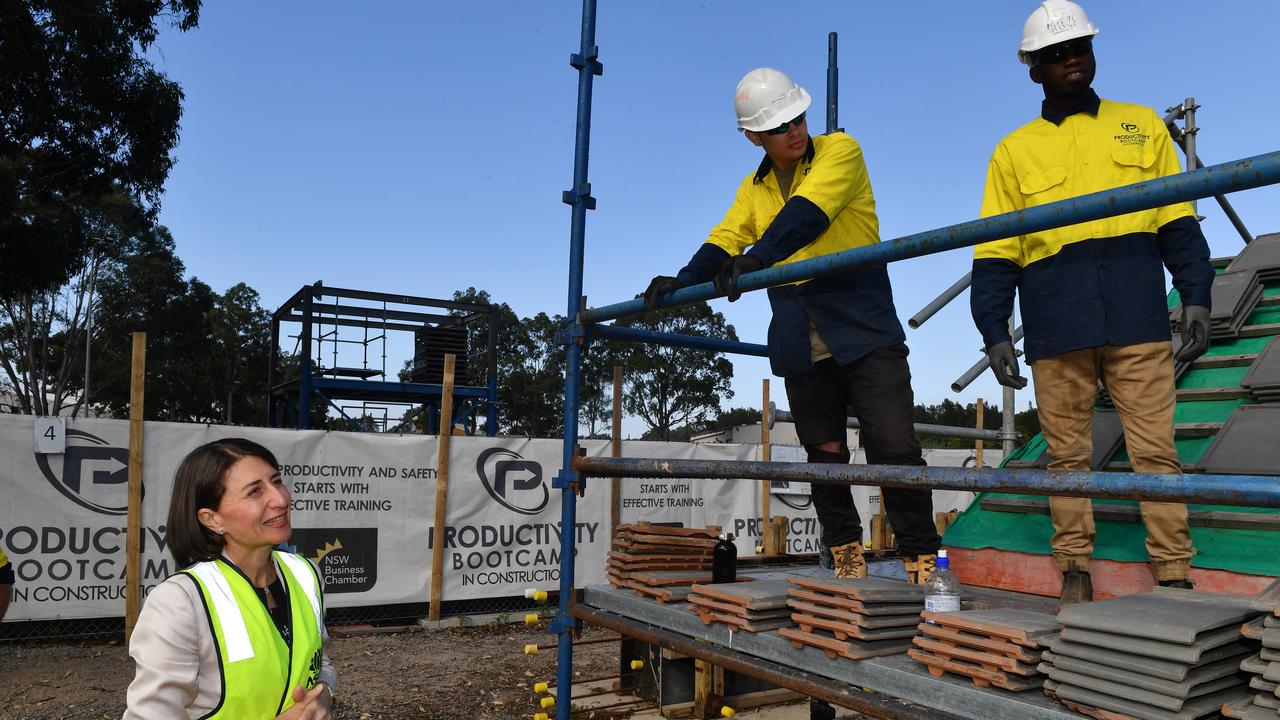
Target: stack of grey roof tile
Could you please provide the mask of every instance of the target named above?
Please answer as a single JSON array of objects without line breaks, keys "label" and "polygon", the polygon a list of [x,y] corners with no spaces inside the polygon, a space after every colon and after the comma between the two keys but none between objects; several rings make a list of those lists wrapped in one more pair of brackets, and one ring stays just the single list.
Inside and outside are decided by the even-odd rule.
[{"label": "stack of grey roof tile", "polygon": [[1257,270],[1260,280],[1267,282],[1280,280],[1280,232],[1266,235],[1258,236],[1241,251],[1226,269],[1230,271],[1236,271],[1250,269]]},{"label": "stack of grey roof tile", "polygon": [[749,632],[759,632],[792,626],[791,612],[787,604],[789,583],[785,580],[759,580],[747,583],[693,584],[687,599],[690,604],[690,610],[697,613],[704,624],[715,622],[727,625],[734,629]]},{"label": "stack of grey roof tile", "polygon": [[1271,340],[1256,357],[1240,384],[1248,390],[1255,401],[1262,403],[1280,402],[1280,337]]},{"label": "stack of grey roof tile", "polygon": [[[1239,332],[1255,309],[1264,292],[1264,284],[1260,278],[1258,269],[1250,267],[1244,269],[1230,270],[1217,274],[1214,280],[1211,293],[1210,333],[1213,340],[1238,338]],[[1179,327],[1183,316],[1179,311],[1176,315]]]},{"label": "stack of grey roof tile", "polygon": [[1249,697],[1247,679],[1239,671],[1240,662],[1251,650],[1241,634],[1241,624],[1257,617],[1249,596],[1225,595],[1160,588],[1156,592],[1070,606],[1059,612],[1058,621],[1064,626],[1059,638],[1052,642],[1039,669],[1048,675],[1044,691],[1073,709],[1096,718],[1132,717],[1142,720],[1191,720],[1219,712],[1223,706]]},{"label": "stack of grey roof tile", "polygon": [[914,638],[909,656],[927,667],[930,674],[939,677],[946,673],[966,677],[979,687],[993,686],[1016,692],[1042,687],[1044,678],[1035,667],[1042,651],[1060,629],[1054,616],[1044,613],[1001,608],[940,613],[922,612],[923,621],[918,627],[922,634]]},{"label": "stack of grey roof tile", "polygon": [[1234,411],[1212,441],[1196,465],[1206,473],[1221,474],[1272,475],[1280,465],[1280,445],[1277,441],[1276,427],[1280,427],[1280,404],[1241,405]]},{"label": "stack of grey roof tile", "polygon": [[829,579],[794,576],[789,578],[791,586],[787,591],[787,604],[791,610],[791,619],[798,628],[781,628],[777,634],[789,640],[795,648],[812,647],[824,652],[832,660],[842,657],[852,660],[903,653],[910,647],[923,606],[923,586],[883,578]]},{"label": "stack of grey roof tile", "polygon": [[1280,716],[1280,699],[1277,695],[1280,679],[1280,617],[1275,616],[1280,610],[1280,581],[1276,581],[1253,600],[1251,604],[1252,608],[1266,614],[1245,624],[1240,630],[1257,652],[1240,661],[1240,669],[1247,674],[1252,695],[1224,705],[1221,712],[1229,717],[1245,720],[1277,720]]}]

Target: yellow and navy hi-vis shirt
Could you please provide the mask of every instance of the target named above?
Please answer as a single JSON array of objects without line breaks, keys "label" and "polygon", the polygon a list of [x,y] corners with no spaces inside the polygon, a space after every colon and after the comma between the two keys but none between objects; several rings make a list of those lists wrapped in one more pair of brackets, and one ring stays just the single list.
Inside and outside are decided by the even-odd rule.
[{"label": "yellow and navy hi-vis shirt", "polygon": [[[975,248],[971,302],[972,315],[987,347],[1010,339],[1007,325],[1016,286],[1025,333],[1025,351],[1028,362],[1090,347],[1130,344],[1170,339],[1163,266],[1168,268],[1185,304],[1209,306],[1213,275],[1207,244],[1188,202],[985,243]],[[1001,140],[990,160],[981,214],[987,217],[1178,173],[1181,169],[1164,121],[1149,107],[1109,101],[1092,95],[1081,107],[1066,112],[1043,106],[1042,115]]]},{"label": "yellow and navy hi-vis shirt", "polygon": [[[767,155],[755,172],[744,178],[725,217],[677,277],[686,285],[709,281],[725,258],[747,252],[759,258],[767,268],[880,242],[875,204],[862,152],[857,142],[844,132],[811,138],[807,154],[796,167],[788,198],[784,198]],[[874,349],[903,342],[905,337],[894,308],[888,276],[883,264],[862,267],[768,290],[773,313],[767,338],[772,372],[782,377],[793,377],[811,369],[810,325],[816,328],[841,366],[854,361]]]}]

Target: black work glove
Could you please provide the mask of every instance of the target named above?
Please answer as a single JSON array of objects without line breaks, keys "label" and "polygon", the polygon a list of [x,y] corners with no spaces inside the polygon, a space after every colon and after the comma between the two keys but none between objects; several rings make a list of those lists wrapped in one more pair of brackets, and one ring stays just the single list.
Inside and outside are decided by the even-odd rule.
[{"label": "black work glove", "polygon": [[1000,385],[1016,389],[1023,389],[1027,384],[1027,379],[1019,375],[1019,367],[1012,341],[1005,341],[995,344],[986,350],[992,371]]},{"label": "black work glove", "polygon": [[734,302],[741,296],[741,292],[736,287],[739,277],[744,274],[764,269],[764,263],[756,255],[743,254],[728,258],[722,262],[714,277],[714,285],[718,292],[727,294],[728,301]]},{"label": "black work glove", "polygon": [[656,306],[659,296],[664,295],[685,287],[684,283],[674,277],[668,276],[656,276],[651,281],[649,285],[642,295],[646,310],[654,310]]},{"label": "black work glove", "polygon": [[1210,309],[1204,306],[1190,305],[1183,307],[1183,313],[1181,323],[1181,348],[1177,354],[1175,360],[1182,363],[1191,363],[1207,351],[1210,339]]}]

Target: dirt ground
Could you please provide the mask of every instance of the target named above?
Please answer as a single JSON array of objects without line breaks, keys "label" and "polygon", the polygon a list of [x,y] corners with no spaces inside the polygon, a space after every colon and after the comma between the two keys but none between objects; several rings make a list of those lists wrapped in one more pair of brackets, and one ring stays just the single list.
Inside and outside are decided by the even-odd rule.
[{"label": "dirt ground", "polygon": [[[555,650],[544,650],[531,657],[522,653],[528,643],[554,643],[555,638],[542,629],[503,625],[335,638],[333,657],[340,683],[333,714],[336,720],[453,720],[530,718],[536,710],[532,688],[536,681],[554,681]],[[125,691],[133,675],[133,665],[121,641],[93,643],[0,643],[0,718],[7,720],[61,720],[122,717],[125,706]],[[575,649],[575,676],[585,678],[616,673],[617,644],[599,643]],[[601,630],[586,632],[584,639],[610,636]]]}]

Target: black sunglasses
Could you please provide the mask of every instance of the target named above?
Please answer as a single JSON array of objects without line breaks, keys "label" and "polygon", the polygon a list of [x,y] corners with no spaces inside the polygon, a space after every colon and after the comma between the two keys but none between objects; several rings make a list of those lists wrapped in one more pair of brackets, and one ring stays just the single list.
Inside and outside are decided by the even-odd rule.
[{"label": "black sunglasses", "polygon": [[1034,57],[1036,66],[1047,64],[1055,64],[1065,61],[1069,55],[1078,58],[1082,58],[1092,54],[1092,38],[1085,37],[1056,44],[1043,49],[1037,52]]},{"label": "black sunglasses", "polygon": [[802,112],[801,114],[792,120],[784,123],[775,128],[763,131],[764,134],[769,135],[777,135],[785,133],[793,126],[797,126],[805,123],[806,113]]}]

